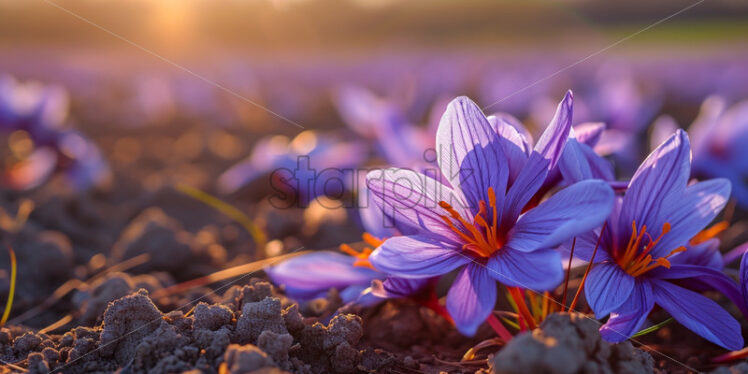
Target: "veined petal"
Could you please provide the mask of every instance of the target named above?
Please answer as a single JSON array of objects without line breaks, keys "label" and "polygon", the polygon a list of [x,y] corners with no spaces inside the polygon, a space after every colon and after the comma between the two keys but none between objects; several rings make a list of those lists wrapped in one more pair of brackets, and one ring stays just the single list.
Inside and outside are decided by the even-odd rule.
[{"label": "veined petal", "polygon": [[498,119],[514,128],[518,132],[522,138],[526,145],[525,148],[528,155],[532,151],[533,145],[533,137],[532,135],[519,119],[507,113],[502,112],[498,112],[488,117],[490,123],[491,122],[491,118]]},{"label": "veined petal", "polygon": [[315,296],[332,288],[336,288],[340,290],[352,285],[368,286],[373,279],[381,278],[385,275],[367,268],[353,266],[354,258],[337,252],[327,251],[318,251],[289,259],[277,265],[263,269],[276,285],[284,285],[289,296],[303,299]]},{"label": "veined petal", "polygon": [[600,227],[610,213],[613,206],[614,193],[608,184],[599,180],[587,180],[575,184],[560,191],[539,205],[521,216],[510,233],[507,245],[521,251],[530,251],[540,248],[552,248],[575,236],[592,230],[596,227]]},{"label": "veined petal", "polygon": [[634,174],[625,195],[621,212],[622,238],[629,238],[631,231],[631,223],[635,220],[638,226],[646,225],[653,230],[659,230],[662,223],[658,224],[664,201],[671,195],[680,196],[685,189],[690,173],[690,148],[688,136],[684,131],[679,130],[651,153]]},{"label": "veined petal", "polygon": [[559,169],[565,180],[569,181],[573,183],[589,179],[593,179],[592,171],[589,163],[585,157],[582,149],[582,145],[573,137],[568,139],[568,140],[559,163]]},{"label": "veined petal", "polygon": [[509,183],[514,181],[526,162],[531,150],[527,141],[523,135],[517,131],[517,129],[508,123],[502,118],[490,115],[487,119],[496,133],[500,136],[499,140],[502,146],[504,153],[508,159],[509,177]]},{"label": "veined petal", "polygon": [[559,105],[555,115],[537,143],[527,162],[508,191],[502,218],[502,225],[512,224],[522,212],[525,206],[543,184],[549,172],[557,163],[562,153],[571,129],[573,96],[569,90]]},{"label": "veined petal", "polygon": [[626,273],[616,263],[601,263],[594,266],[588,275],[584,289],[586,298],[590,306],[595,313],[595,317],[599,319],[603,318],[609,314],[618,310],[629,298],[634,289],[635,283],[635,279]]},{"label": "veined petal", "polygon": [[385,215],[383,209],[377,204],[372,201],[371,192],[365,184],[358,189],[358,210],[362,225],[365,231],[379,238],[390,237],[399,233],[394,221]]},{"label": "veined petal", "polygon": [[601,336],[606,340],[613,343],[619,343],[629,338],[636,333],[640,329],[654,305],[654,298],[652,288],[649,281],[645,280],[636,280],[634,288],[627,301],[622,304],[620,308],[611,314],[609,319],[600,329]]},{"label": "veined petal", "polygon": [[458,330],[464,335],[473,336],[479,327],[491,313],[495,305],[497,296],[497,287],[494,279],[488,275],[488,271],[483,267],[477,264],[468,264],[458,274],[447,294],[446,305],[447,310],[453,319]]},{"label": "veined petal", "polygon": [[386,240],[383,244],[372,253],[369,260],[375,268],[385,273],[404,278],[420,278],[437,276],[447,273],[464,264],[471,262],[471,258],[460,253],[460,248],[448,243],[424,236],[398,236]]},{"label": "veined petal", "polygon": [[567,181],[573,183],[588,179],[600,179],[608,181],[612,181],[614,177],[612,164],[602,157],[596,154],[592,148],[584,144],[573,138],[569,138],[558,165],[561,173]]},{"label": "veined petal", "polygon": [[738,284],[731,278],[719,269],[703,266],[687,264],[681,264],[673,263],[669,269],[663,268],[657,268],[652,270],[648,276],[652,278],[663,279],[675,279],[682,280],[684,285],[696,287],[698,291],[705,289],[709,289],[717,291],[729,298],[745,315],[748,315],[748,308]]},{"label": "veined petal", "polygon": [[496,194],[497,206],[501,212],[509,174],[509,167],[507,158],[504,152],[501,139],[476,104],[466,97],[458,97],[449,104],[440,122],[436,140],[438,162],[443,175],[448,179],[453,186],[461,191],[473,214],[477,213],[480,200],[487,201],[487,189],[492,186]]},{"label": "veined petal", "polygon": [[696,265],[708,267],[718,270],[722,270],[724,266],[723,256],[719,250],[720,241],[716,238],[712,238],[702,243],[687,246],[687,250],[676,254],[669,258],[670,264]]},{"label": "veined petal", "polygon": [[486,265],[489,271],[489,275],[501,283],[511,287],[519,287],[536,291],[544,291],[551,290],[557,287],[563,279],[563,273],[560,253],[554,250],[542,249],[527,253],[519,251],[509,247],[505,247],[493,255],[488,261]]},{"label": "veined petal", "polygon": [[[615,175],[612,164],[606,159],[596,153],[592,147],[582,145],[581,148],[583,155],[589,164],[593,178],[601,179],[610,182],[615,182]],[[623,185],[625,186],[628,184],[624,182]]]},{"label": "veined petal", "polygon": [[687,243],[690,239],[710,223],[725,206],[730,196],[730,182],[725,179],[713,179],[692,185],[686,188],[685,193],[667,196],[660,218],[653,223],[660,227],[666,222],[670,223],[671,231],[662,238],[652,251],[654,258],[666,255],[672,250]]},{"label": "veined petal", "polygon": [[674,319],[697,334],[712,342],[729,350],[737,350],[743,347],[743,340],[740,325],[734,318],[715,302],[702,295],[662,280],[652,280],[653,294],[656,303],[671,314]]},{"label": "veined petal", "polygon": [[372,200],[384,210],[385,215],[392,218],[396,224],[404,224],[422,232],[456,242],[460,241],[459,236],[446,225],[441,216],[448,214],[439,205],[440,200],[448,203],[464,217],[469,216],[465,213],[464,204],[450,188],[427,176],[407,169],[392,169],[375,170],[367,173],[367,185],[371,193]]},{"label": "veined petal", "polygon": [[537,142],[534,150],[550,162],[548,169],[552,169],[556,164],[561,155],[562,151],[571,129],[571,125],[573,110],[573,95],[571,91],[568,91],[563,99],[559,104],[552,120]]}]

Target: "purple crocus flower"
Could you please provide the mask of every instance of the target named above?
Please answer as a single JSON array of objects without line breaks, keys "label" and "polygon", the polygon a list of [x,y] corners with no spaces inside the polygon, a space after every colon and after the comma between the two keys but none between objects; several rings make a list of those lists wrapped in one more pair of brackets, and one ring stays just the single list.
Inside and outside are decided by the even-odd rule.
[{"label": "purple crocus flower", "polygon": [[559,160],[571,128],[572,96],[570,91],[559,105],[555,116],[533,150],[525,149],[526,143],[516,129],[502,121],[489,121],[474,102],[463,96],[450,102],[441,120],[436,138],[439,166],[448,186],[417,172],[401,169],[389,169],[370,172],[366,179],[375,201],[396,221],[415,230],[416,234],[389,238],[369,258],[374,267],[393,276],[412,279],[439,276],[460,268],[447,296],[446,306],[460,332],[472,336],[494,307],[497,291],[496,280],[508,286],[542,291],[555,288],[563,278],[560,254],[551,248],[598,225],[608,216],[612,205],[613,191],[605,182],[597,180],[583,181],[562,190],[532,209],[526,210],[528,204]]},{"label": "purple crocus flower", "polygon": [[[610,317],[600,330],[603,337],[612,342],[624,341],[638,331],[655,304],[659,305],[683,325],[710,341],[729,349],[739,349],[743,343],[739,323],[715,302],[698,293],[683,287],[683,282],[700,281],[707,285],[734,294],[735,283],[714,267],[680,262],[678,256],[687,262],[690,257],[678,254],[686,250],[689,240],[711,222],[727,201],[730,191],[730,181],[718,179],[687,185],[690,172],[690,143],[685,131],[679,130],[652,152],[635,173],[624,196],[617,200],[612,213],[603,228],[577,237],[574,255],[596,264],[589,274],[585,289],[586,298],[597,318]],[[594,252],[599,237],[599,249]]]}]

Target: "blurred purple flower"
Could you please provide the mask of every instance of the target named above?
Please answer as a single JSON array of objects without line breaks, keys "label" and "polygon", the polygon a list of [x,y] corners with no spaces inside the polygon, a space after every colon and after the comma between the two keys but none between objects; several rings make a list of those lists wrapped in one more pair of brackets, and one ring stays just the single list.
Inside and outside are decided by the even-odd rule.
[{"label": "blurred purple flower", "polygon": [[65,91],[55,86],[46,86],[36,83],[20,83],[9,77],[0,77],[0,130],[7,132],[19,132],[32,143],[33,150],[28,157],[20,160],[4,172],[2,179],[5,186],[22,190],[37,187],[47,180],[56,169],[63,170],[71,184],[77,190],[87,189],[108,179],[109,175],[108,165],[95,144],[78,132],[64,129],[68,111],[68,98]]},{"label": "blurred purple flower", "polygon": [[439,276],[461,267],[447,295],[447,309],[459,330],[466,335],[473,335],[495,306],[498,281],[508,286],[547,291],[557,286],[563,278],[560,255],[553,247],[600,224],[610,212],[614,193],[605,182],[593,180],[577,183],[557,193],[536,207],[525,212],[528,204],[559,160],[571,128],[572,96],[570,91],[559,105],[557,113],[533,150],[526,149],[526,143],[515,128],[502,121],[489,121],[475,103],[464,97],[457,98],[450,103],[440,123],[436,141],[440,170],[453,189],[421,173],[400,169],[387,169],[369,173],[367,180],[375,201],[397,221],[416,230],[417,234],[390,238],[371,255],[370,260],[374,267],[393,276],[412,279]]},{"label": "blurred purple flower", "polygon": [[347,125],[358,134],[375,142],[379,152],[389,164],[404,167],[413,167],[424,162],[424,151],[433,148],[433,138],[427,129],[416,126],[408,121],[401,108],[393,102],[377,96],[365,89],[353,86],[344,86],[338,90],[335,100],[339,114]]},{"label": "blurred purple flower", "polygon": [[10,76],[1,76],[0,81],[0,128],[7,131],[22,130],[29,132],[36,143],[45,144],[54,141],[56,131],[62,127],[67,118],[69,98],[62,88],[55,86],[47,86],[34,82],[18,82]]},{"label": "blurred purple flower", "polygon": [[[730,185],[726,179],[716,179],[687,186],[690,170],[690,148],[688,136],[679,129],[643,162],[633,177],[624,196],[617,203],[604,228],[576,237],[575,256],[596,263],[588,277],[584,293],[597,318],[610,317],[600,330],[603,337],[611,342],[620,342],[632,336],[642,325],[655,303],[665,309],[680,323],[710,341],[729,349],[738,349],[743,345],[739,323],[716,303],[708,298],[681,286],[682,281],[698,280],[727,294],[736,291],[734,281],[711,266],[711,260],[696,261],[697,257],[679,254],[685,251],[690,239],[699,233],[723,208],[729,195]],[[601,234],[600,251],[594,251]]]},{"label": "blurred purple flower", "polygon": [[[748,101],[744,101],[727,108],[725,100],[719,97],[710,97],[703,102],[700,113],[688,129],[690,136],[694,139],[693,146],[693,176],[700,178],[713,178],[718,177],[727,178],[732,184],[732,195],[743,208],[748,207],[748,150],[745,146],[748,142]],[[678,126],[670,116],[662,116],[655,122],[651,139],[651,145],[659,144],[662,140],[662,134],[668,131],[674,131]]]},{"label": "blurred purple flower", "polygon": [[360,141],[344,141],[335,135],[306,130],[291,140],[284,136],[267,137],[258,141],[249,157],[225,171],[219,178],[218,187],[224,193],[231,193],[262,177],[269,175],[279,181],[272,186],[282,189],[298,198],[303,207],[316,197],[323,195],[336,196],[353,186],[356,168],[365,160],[368,148]]},{"label": "blurred purple flower", "polygon": [[71,184],[78,190],[84,190],[96,185],[103,183],[111,178],[111,172],[107,163],[97,146],[89,139],[82,134],[76,131],[63,131],[58,134],[58,140],[57,144],[61,158],[61,162],[64,166],[64,172]]},{"label": "blurred purple flower", "polygon": [[41,147],[33,151],[29,156],[6,169],[3,173],[0,181],[4,187],[16,190],[26,190],[36,188],[46,181],[54,171],[57,163],[57,153],[49,147]]}]

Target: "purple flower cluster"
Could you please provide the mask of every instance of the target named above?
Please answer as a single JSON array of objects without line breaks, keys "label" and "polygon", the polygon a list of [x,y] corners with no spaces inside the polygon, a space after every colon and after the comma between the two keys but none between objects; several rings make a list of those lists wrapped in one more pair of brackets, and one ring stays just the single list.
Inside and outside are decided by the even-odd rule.
[{"label": "purple flower cluster", "polygon": [[[596,122],[572,126],[573,97],[570,91],[560,102],[550,122],[535,143],[520,122],[505,113],[486,117],[478,106],[465,96],[449,102],[436,130],[435,146],[438,171],[419,165],[416,170],[399,168],[377,169],[367,174],[365,192],[376,203],[362,210],[362,214],[373,214],[395,223],[390,231],[368,224],[367,229],[390,236],[363,252],[323,253],[298,257],[267,270],[273,280],[293,295],[316,296],[332,287],[343,289],[351,302],[366,297],[413,297],[440,276],[455,274],[446,296],[445,307],[459,331],[472,336],[496,308],[499,283],[510,290],[553,291],[564,282],[563,266],[570,256],[590,264],[582,286],[586,300],[597,319],[606,320],[599,331],[611,342],[626,340],[645,327],[646,319],[656,305],[668,312],[676,321],[715,344],[733,350],[743,347],[740,324],[716,302],[701,293],[710,289],[724,295],[748,316],[748,260],[743,259],[740,284],[725,274],[716,233],[723,229],[722,223],[707,229],[730,199],[731,182],[722,178],[690,182],[691,175],[703,176],[691,161],[691,145],[686,131],[673,129],[638,168],[629,181],[616,181],[611,163],[594,151],[606,127]],[[375,117],[382,120],[365,128],[390,134],[398,125],[381,123],[398,116]],[[745,119],[738,105],[716,122],[742,123]],[[359,105],[358,110],[373,108],[394,112],[392,107],[380,102],[379,106]],[[347,100],[348,113],[356,113],[356,101]],[[708,145],[699,145],[701,153],[714,148]],[[351,114],[360,122],[371,117]],[[316,275],[314,282],[308,282],[309,271]]]}]

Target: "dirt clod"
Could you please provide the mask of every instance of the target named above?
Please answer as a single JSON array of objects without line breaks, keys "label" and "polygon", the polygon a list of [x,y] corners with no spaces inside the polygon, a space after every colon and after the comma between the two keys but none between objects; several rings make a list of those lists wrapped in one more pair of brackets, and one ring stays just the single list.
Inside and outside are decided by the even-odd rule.
[{"label": "dirt clod", "polygon": [[162,314],[148,297],[148,292],[142,289],[135,293],[112,302],[104,313],[103,322],[103,330],[101,334],[101,345],[100,352],[102,356],[106,357],[114,355],[118,363],[123,365],[130,361],[135,356],[135,349],[141,340],[154,331],[159,324]]},{"label": "dirt clod", "polygon": [[220,373],[238,374],[249,373],[263,368],[276,366],[274,360],[255,345],[249,344],[243,345],[234,344],[229,345],[224,356],[224,362],[221,366]]},{"label": "dirt clod", "polygon": [[599,324],[580,314],[559,313],[551,315],[534,331],[518,335],[496,354],[490,362],[494,374],[528,373],[532,372],[562,374],[587,373],[653,373],[654,361],[649,354],[635,349],[630,343],[612,344],[603,341],[598,332]]}]

